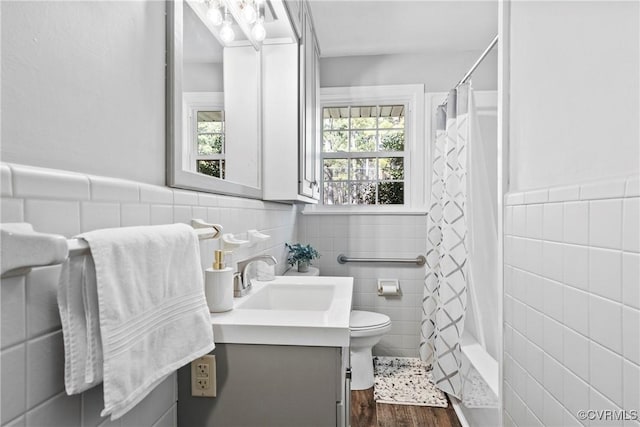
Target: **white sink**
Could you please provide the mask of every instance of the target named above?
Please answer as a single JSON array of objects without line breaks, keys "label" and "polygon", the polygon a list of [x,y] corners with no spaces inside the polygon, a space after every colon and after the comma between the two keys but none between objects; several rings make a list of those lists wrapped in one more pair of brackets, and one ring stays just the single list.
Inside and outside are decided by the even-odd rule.
[{"label": "white sink", "polygon": [[328,284],[291,284],[273,283],[267,285],[247,296],[246,300],[237,308],[246,310],[253,309],[299,311],[325,311],[329,310],[333,301],[335,286]]},{"label": "white sink", "polygon": [[353,277],[329,277],[277,276],[275,280],[267,282],[254,281],[252,290],[244,297],[234,299],[234,309],[224,313],[211,313],[215,342],[228,343],[290,345],[345,347],[349,346],[349,321],[352,301]]}]

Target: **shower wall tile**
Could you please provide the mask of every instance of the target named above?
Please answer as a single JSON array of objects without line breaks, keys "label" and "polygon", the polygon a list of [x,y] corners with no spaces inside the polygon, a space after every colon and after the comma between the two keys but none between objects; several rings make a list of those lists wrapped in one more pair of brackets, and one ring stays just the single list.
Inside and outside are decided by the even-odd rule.
[{"label": "shower wall tile", "polygon": [[[545,189],[505,196],[504,287],[504,394],[505,422],[518,426],[542,424],[560,426],[600,425],[599,423],[580,420],[576,411],[585,409],[602,410],[638,410],[640,362],[640,289],[638,285],[640,276],[640,177],[634,176],[627,179]],[[635,420],[623,425],[640,426]],[[543,403],[540,411],[541,389]]]},{"label": "shower wall tile", "polygon": [[621,248],[622,228],[621,224],[622,218],[622,199],[610,199],[608,200],[598,200],[590,202],[589,231],[589,246],[597,247],[612,248]]},{"label": "shower wall tile", "polygon": [[569,202],[564,204],[564,241],[567,243],[571,243],[583,245],[588,245],[589,219],[589,206],[588,202]]},{"label": "shower wall tile", "polygon": [[623,237],[622,249],[631,252],[640,252],[640,221],[637,220],[640,216],[640,197],[625,199],[623,203],[622,230],[622,239]]},{"label": "shower wall tile", "polygon": [[[248,257],[259,254],[270,254],[278,258],[275,274],[281,274],[286,267],[286,252],[283,243],[297,241],[297,211],[296,206],[178,190],[137,182],[1,163],[2,185],[1,209],[3,222],[30,222],[36,231],[59,234],[69,237],[98,228],[189,222],[196,214],[206,220],[222,224],[226,231],[245,233],[249,229],[256,229],[272,236],[270,240],[237,252],[238,257]],[[172,375],[124,418],[113,422],[98,415],[103,407],[102,387],[97,387],[77,396],[67,396],[64,390],[64,361],[63,340],[57,304],[57,288],[60,266],[35,268],[26,276],[3,279],[0,288],[2,395],[1,426],[41,426],[45,425],[89,427],[104,426],[131,427],[176,426],[176,376]],[[210,265],[213,251],[221,246],[219,240],[201,243],[201,265]],[[370,298],[363,294],[363,301],[366,306],[376,306],[374,290],[368,287]],[[411,318],[403,318],[398,327],[401,332],[406,331]],[[407,290],[413,294],[418,285],[414,282],[407,282]]]}]

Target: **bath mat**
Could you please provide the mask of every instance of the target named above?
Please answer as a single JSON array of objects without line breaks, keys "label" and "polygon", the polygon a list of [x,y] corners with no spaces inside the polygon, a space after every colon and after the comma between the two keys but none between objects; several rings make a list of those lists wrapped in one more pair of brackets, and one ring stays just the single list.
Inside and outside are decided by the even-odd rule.
[{"label": "bath mat", "polygon": [[418,358],[386,357],[374,357],[374,398],[377,403],[383,403],[407,405],[442,407],[448,406],[445,394],[435,386],[432,378],[431,367]]}]

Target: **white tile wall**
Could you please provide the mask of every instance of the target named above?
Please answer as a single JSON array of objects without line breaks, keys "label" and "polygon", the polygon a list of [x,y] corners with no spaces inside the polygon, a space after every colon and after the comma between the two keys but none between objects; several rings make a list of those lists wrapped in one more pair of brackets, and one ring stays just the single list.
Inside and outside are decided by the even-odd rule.
[{"label": "white tile wall", "polygon": [[[351,257],[405,257],[414,258],[418,255],[424,255],[426,248],[426,215],[301,215],[299,230],[299,239],[301,243],[308,243],[315,247],[323,256],[313,264],[320,268],[320,274],[327,276],[354,276],[353,309],[384,313],[389,316],[392,322],[392,329],[374,349],[374,354],[410,357],[417,357],[418,352],[424,268],[406,265],[390,265],[347,263],[342,265],[337,262],[337,256],[342,253]],[[399,279],[402,294],[398,297],[385,297],[377,296],[377,278]]]},{"label": "white tile wall", "polygon": [[[578,410],[640,410],[640,223],[640,200],[638,192],[638,176],[627,179],[507,195],[505,213],[504,390],[505,425],[522,426],[623,425],[623,423],[579,420]],[[639,421],[624,421],[624,427],[640,427]]]},{"label": "white tile wall", "polygon": [[[2,222],[30,222],[37,231],[60,234],[68,237],[98,228],[187,222],[198,217],[208,221],[222,224],[226,232],[244,233],[249,229],[257,229],[273,237],[269,240],[235,254],[236,260],[260,253],[273,254],[279,261],[275,271],[280,274],[286,267],[286,251],[283,243],[296,241],[297,209],[290,205],[178,190],[134,182],[12,164],[0,164]],[[103,407],[101,386],[77,396],[67,396],[64,390],[63,372],[64,360],[62,337],[56,297],[59,267],[36,268],[26,277],[3,279],[0,285],[1,316],[0,362],[2,377],[1,426],[41,426],[45,425],[95,427],[114,426],[159,427],[176,426],[176,377],[172,376],[159,386],[131,412],[115,423],[98,416]],[[219,242],[201,242],[202,266],[209,266]]]}]

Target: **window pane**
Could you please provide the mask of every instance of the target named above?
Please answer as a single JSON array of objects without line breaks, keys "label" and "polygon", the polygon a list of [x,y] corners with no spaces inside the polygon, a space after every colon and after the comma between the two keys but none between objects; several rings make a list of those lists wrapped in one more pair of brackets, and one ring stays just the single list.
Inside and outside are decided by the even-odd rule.
[{"label": "window pane", "polygon": [[379,182],[378,185],[378,204],[404,204],[404,182]]},{"label": "window pane", "polygon": [[198,154],[199,155],[221,154],[223,151],[224,134],[201,134],[197,136]]},{"label": "window pane", "polygon": [[222,111],[197,111],[197,129],[198,133],[218,133],[223,132],[224,112]]},{"label": "window pane", "polygon": [[215,177],[220,178],[224,178],[224,160],[197,160],[197,168],[198,172],[204,174]]},{"label": "window pane", "polygon": [[380,130],[380,151],[404,151],[404,145],[405,139],[404,130],[389,130],[391,131],[384,130]]},{"label": "window pane", "polygon": [[348,133],[345,131],[324,131],[323,134],[323,143],[322,152],[348,152]]},{"label": "window pane", "polygon": [[348,194],[349,182],[331,182],[325,181],[323,190],[324,194],[324,204],[335,205],[342,205],[348,203]]},{"label": "window pane", "polygon": [[350,197],[349,204],[375,204],[375,192],[376,188],[375,183],[350,183]]},{"label": "window pane", "polygon": [[378,107],[374,106],[359,106],[351,108],[351,129],[375,129],[377,126]]},{"label": "window pane", "polygon": [[351,131],[351,151],[357,151],[361,152],[365,151],[372,152],[376,150],[376,133],[375,129],[370,131]]},{"label": "window pane", "polygon": [[404,179],[404,158],[400,157],[393,157],[389,158],[379,158],[379,180],[400,180]]},{"label": "window pane", "polygon": [[404,105],[388,105],[380,107],[380,111],[379,128],[404,128],[405,117],[404,116]]},{"label": "window pane", "polygon": [[376,180],[376,165],[377,163],[375,158],[358,158],[356,159],[351,159],[351,167],[350,174],[351,172],[350,180]]},{"label": "window pane", "polygon": [[349,111],[348,107],[324,107],[323,110],[323,129],[328,130],[335,130],[344,129],[348,128]]},{"label": "window pane", "polygon": [[324,165],[324,181],[331,181],[348,180],[348,167],[347,159],[324,159],[323,163]]},{"label": "window pane", "polygon": [[198,127],[197,131],[199,132],[197,133],[222,133],[223,131],[223,123],[221,122],[198,122],[197,127]]}]

